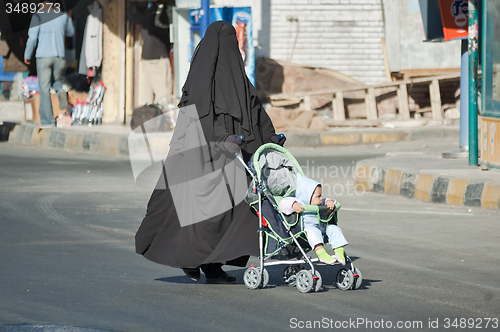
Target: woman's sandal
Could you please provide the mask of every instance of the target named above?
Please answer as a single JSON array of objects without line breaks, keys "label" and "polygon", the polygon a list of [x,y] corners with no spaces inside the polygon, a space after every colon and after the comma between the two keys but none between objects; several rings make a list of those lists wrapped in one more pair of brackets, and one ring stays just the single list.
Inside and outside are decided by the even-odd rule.
[{"label": "woman's sandal", "polygon": [[200,268],[199,267],[197,268],[184,268],[182,269],[185,274],[194,281],[199,281],[201,276]]}]

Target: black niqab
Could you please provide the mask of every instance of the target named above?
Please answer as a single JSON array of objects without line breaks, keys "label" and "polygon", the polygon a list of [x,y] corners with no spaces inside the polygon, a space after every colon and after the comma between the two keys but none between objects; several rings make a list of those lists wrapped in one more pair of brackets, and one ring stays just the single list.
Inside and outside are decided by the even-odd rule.
[{"label": "black niqab", "polygon": [[[188,112],[182,112],[182,107],[195,105],[205,140],[208,144],[224,142],[229,135],[243,135],[245,140],[241,148],[246,162],[259,146],[270,141],[271,136],[276,135],[270,119],[257,98],[255,89],[246,76],[244,65],[238,47],[235,30],[229,22],[219,21],[210,25],[195,51],[180,103],[181,111],[179,115],[180,120],[175,130],[166,164],[170,170],[179,169],[191,162],[190,156],[198,154],[182,149],[189,145],[186,141],[189,124],[193,122]],[[164,181],[165,185],[154,190],[149,202],[146,215],[136,235],[136,251],[148,259],[161,264],[183,268],[196,267],[202,264],[224,262],[241,266],[245,265],[248,257],[241,259],[246,255],[258,255],[257,218],[248,205],[243,201],[235,205],[227,211],[195,224],[181,226],[172,197],[173,193],[166,178],[162,177],[159,181]],[[209,147],[203,147],[198,155],[197,162],[202,164],[202,172],[223,165],[227,165],[224,154],[217,154]],[[180,126],[181,122],[187,126]]]}]

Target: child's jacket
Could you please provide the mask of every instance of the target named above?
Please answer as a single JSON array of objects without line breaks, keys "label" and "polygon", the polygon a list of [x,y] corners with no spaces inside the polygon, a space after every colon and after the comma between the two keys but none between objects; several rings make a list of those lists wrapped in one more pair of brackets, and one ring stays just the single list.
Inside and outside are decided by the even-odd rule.
[{"label": "child's jacket", "polygon": [[[297,176],[296,197],[286,197],[280,202],[279,207],[284,214],[288,215],[293,213],[294,211],[292,207],[295,202],[297,202],[303,205],[309,205],[312,196],[317,186],[320,186],[321,184],[314,180],[298,174]],[[303,215],[304,223],[318,223],[318,218],[315,213],[304,213]]]}]

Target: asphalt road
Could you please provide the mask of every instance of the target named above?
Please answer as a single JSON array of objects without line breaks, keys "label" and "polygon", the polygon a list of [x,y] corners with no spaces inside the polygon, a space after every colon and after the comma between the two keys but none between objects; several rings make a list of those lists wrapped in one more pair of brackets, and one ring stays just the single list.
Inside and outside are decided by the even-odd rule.
[{"label": "asphalt road", "polygon": [[[181,270],[155,264],[136,254],[134,248],[134,235],[144,215],[150,191],[134,185],[129,159],[81,155],[4,143],[0,144],[0,331],[42,331],[45,325],[65,326],[121,331],[280,331],[305,329],[346,330],[426,330],[437,325],[440,330],[469,330],[481,327],[483,331],[500,329],[500,214],[496,211],[427,204],[408,199],[353,191],[353,168],[358,160],[400,151],[438,151],[457,147],[453,139],[447,140],[315,149],[291,149],[301,164],[308,167],[308,175],[330,185],[326,194],[341,201],[340,225],[350,243],[346,250],[362,273],[365,281],[357,291],[341,291],[334,286],[337,267],[319,267],[325,285],[320,292],[304,294],[282,284],[283,266],[269,267],[270,281],[266,289],[248,290],[243,283],[244,268],[226,268],[238,278],[238,285],[208,285],[188,279]],[[43,331],[56,331],[57,327],[48,327]]]}]

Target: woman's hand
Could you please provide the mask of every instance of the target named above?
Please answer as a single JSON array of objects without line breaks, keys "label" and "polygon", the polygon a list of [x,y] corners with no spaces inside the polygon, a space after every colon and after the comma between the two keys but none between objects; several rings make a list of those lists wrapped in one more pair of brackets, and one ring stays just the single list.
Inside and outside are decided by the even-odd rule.
[{"label": "woman's hand", "polygon": [[279,135],[273,134],[269,139],[270,142],[277,144],[281,146],[283,146],[286,140],[286,137],[282,134]]},{"label": "woman's hand", "polygon": [[236,135],[229,135],[225,140],[224,145],[227,151],[228,151],[231,153],[235,153],[239,151],[242,144],[242,140],[238,139]]}]

